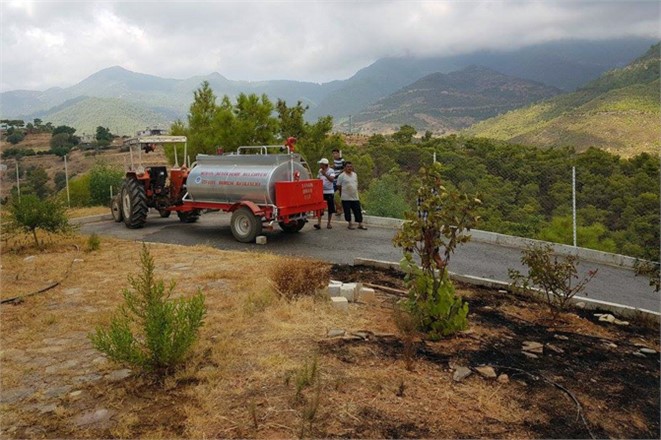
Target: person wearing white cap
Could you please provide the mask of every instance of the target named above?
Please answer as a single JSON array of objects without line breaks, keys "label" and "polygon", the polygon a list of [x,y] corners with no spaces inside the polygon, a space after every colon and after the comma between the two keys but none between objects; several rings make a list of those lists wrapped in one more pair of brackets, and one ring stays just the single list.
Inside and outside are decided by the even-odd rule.
[{"label": "person wearing white cap", "polygon": [[[335,179],[335,174],[333,169],[329,167],[329,160],[326,158],[322,158],[318,163],[320,167],[317,177],[323,181],[323,196],[327,204],[328,214],[328,219],[327,228],[332,229],[331,221],[333,213],[335,212],[334,191],[334,187],[333,183]],[[314,228],[318,230],[321,229],[321,222],[323,214],[318,217],[318,221]]]}]

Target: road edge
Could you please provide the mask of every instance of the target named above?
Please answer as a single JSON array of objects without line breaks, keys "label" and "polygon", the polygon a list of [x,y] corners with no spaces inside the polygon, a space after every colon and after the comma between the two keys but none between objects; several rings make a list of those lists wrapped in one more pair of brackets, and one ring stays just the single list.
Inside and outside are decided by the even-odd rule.
[{"label": "road edge", "polygon": [[[572,306],[590,310],[608,311],[620,317],[632,319],[649,319],[661,324],[661,313],[645,309],[637,308],[625,305],[576,296],[569,301]],[[510,283],[478,277],[449,272],[450,279],[460,282],[477,286],[510,291]],[[375,260],[363,258],[354,258],[353,266],[364,266],[387,270],[390,269],[402,272],[399,263],[380,260]]]}]

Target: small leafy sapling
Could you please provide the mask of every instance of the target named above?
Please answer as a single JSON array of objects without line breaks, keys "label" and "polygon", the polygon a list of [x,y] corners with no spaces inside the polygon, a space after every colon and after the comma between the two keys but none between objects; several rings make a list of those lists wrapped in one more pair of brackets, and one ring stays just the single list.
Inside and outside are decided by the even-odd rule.
[{"label": "small leafy sapling", "polygon": [[533,288],[541,289],[545,296],[545,300],[552,314],[556,316],[558,311],[565,310],[573,297],[583,292],[588,284],[597,273],[598,269],[588,271],[587,275],[581,279],[578,275],[577,267],[579,260],[577,256],[573,255],[561,257],[553,254],[553,247],[549,244],[532,244],[522,251],[521,263],[528,268],[528,275],[523,275],[517,270],[511,268],[507,271],[512,282],[512,287],[517,290],[527,291]]},{"label": "small leafy sapling", "polygon": [[[475,226],[479,218],[475,212],[480,203],[479,199],[441,185],[441,164],[435,163],[428,167],[420,170],[421,182],[418,192],[418,208],[416,213],[406,212],[406,220],[393,239],[394,245],[403,249],[404,256],[400,264],[407,274],[407,281],[409,285],[409,298],[405,305],[418,324],[418,329],[425,332],[433,340],[466,328],[467,324],[468,305],[455,292],[454,287],[448,277],[447,268],[450,258],[457,246],[466,242],[471,238],[465,233]],[[416,258],[421,262],[420,266],[415,262]]]}]

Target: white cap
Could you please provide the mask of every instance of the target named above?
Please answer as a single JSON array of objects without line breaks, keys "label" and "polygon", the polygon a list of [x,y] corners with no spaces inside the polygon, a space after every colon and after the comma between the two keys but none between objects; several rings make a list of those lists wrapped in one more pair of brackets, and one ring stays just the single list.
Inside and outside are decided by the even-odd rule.
[{"label": "white cap", "polygon": [[323,164],[327,165],[329,164],[329,160],[325,158],[323,158],[319,161],[318,162],[319,164]]}]

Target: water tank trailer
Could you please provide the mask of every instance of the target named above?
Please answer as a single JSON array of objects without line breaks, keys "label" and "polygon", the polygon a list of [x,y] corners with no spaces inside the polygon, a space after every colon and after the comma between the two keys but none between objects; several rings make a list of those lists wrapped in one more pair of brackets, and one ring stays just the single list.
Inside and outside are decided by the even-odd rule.
[{"label": "water tank trailer", "polygon": [[[201,213],[220,210],[232,213],[230,224],[233,236],[240,242],[251,242],[265,229],[271,229],[276,221],[284,232],[297,232],[303,228],[309,215],[322,215],[326,205],[323,196],[322,182],[318,179],[313,179],[310,170],[298,154],[293,152],[293,143],[291,137],[285,146],[261,146],[239,147],[235,153],[213,155],[199,154],[191,165],[187,153],[187,140],[185,136],[143,135],[124,141],[129,147],[130,160],[121,190],[112,200],[111,209],[115,221],[122,222],[130,229],[143,228],[150,208],[158,210],[162,217],[168,217],[175,211],[181,222],[190,223],[197,221]],[[142,166],[142,153],[153,151],[155,147],[170,143],[174,144],[175,165],[168,170],[165,166]],[[179,167],[176,146],[184,144],[184,164]]]}]

